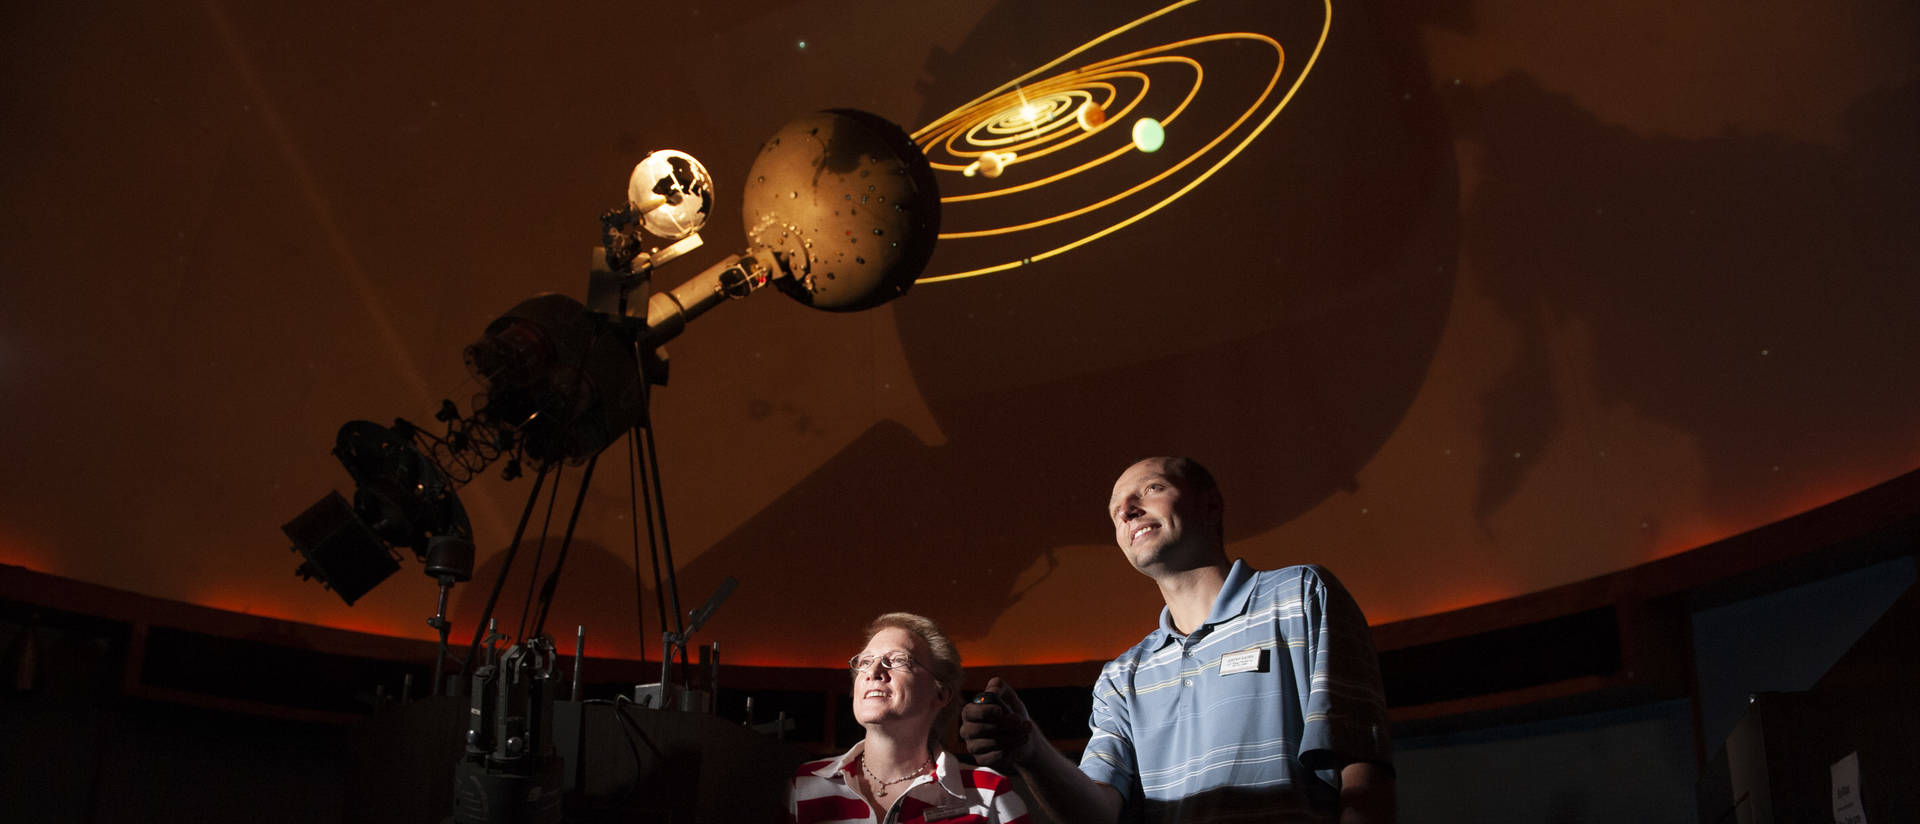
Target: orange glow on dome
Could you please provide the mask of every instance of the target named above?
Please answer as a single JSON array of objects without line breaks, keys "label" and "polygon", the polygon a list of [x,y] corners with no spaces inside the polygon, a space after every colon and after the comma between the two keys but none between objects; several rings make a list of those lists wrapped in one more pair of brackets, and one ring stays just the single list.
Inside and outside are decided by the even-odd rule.
[{"label": "orange glow on dome", "polygon": [[1660,541],[1645,560],[1652,561],[1678,555],[1794,518],[1840,501],[1884,482],[1889,479],[1843,477],[1826,479],[1795,496],[1772,512],[1762,513],[1750,523],[1737,525],[1709,521],[1690,525],[1681,525]]},{"label": "orange glow on dome", "polygon": [[261,591],[202,590],[190,599],[191,603],[228,612],[365,634],[398,638],[419,639],[424,636],[408,627],[364,613],[331,614],[325,620],[317,620],[309,607],[298,605]]},{"label": "orange glow on dome", "polygon": [[1457,592],[1437,601],[1434,609],[1421,615],[1393,615],[1368,613],[1370,625],[1377,626],[1392,622],[1441,614],[1481,606],[1526,594],[1519,587],[1483,585],[1467,591]]},{"label": "orange glow on dome", "polygon": [[50,574],[60,574],[60,569],[54,562],[55,553],[43,545],[12,535],[0,533],[0,565],[10,565]]}]

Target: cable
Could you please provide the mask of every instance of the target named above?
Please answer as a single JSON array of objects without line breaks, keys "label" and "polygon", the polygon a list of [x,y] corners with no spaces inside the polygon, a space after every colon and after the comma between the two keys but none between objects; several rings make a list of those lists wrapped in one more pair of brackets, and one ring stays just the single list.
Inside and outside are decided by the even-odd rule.
[{"label": "cable", "polygon": [[[690,665],[685,639],[685,617],[678,595],[677,579],[666,518],[666,508],[652,426],[647,426],[646,431],[646,455],[653,480],[652,489],[656,499],[660,529],[659,540],[670,592],[676,636],[681,638],[680,657],[684,676]],[[669,651],[663,650],[663,658]]]},{"label": "cable", "polygon": [[505,560],[490,593],[484,609],[476,624],[476,629],[461,671],[461,677],[471,676],[474,662],[478,659],[478,652],[508,575],[513,565],[537,498],[549,471],[555,467],[553,462],[542,463],[538,471],[524,508],[507,551]]},{"label": "cable", "polygon": [[554,568],[550,572],[542,588],[538,616],[533,628],[533,633],[536,637],[541,634],[557,589],[559,579],[569,555],[572,542],[594,470],[600,453],[595,453],[587,462],[573,509],[570,516]]},{"label": "cable", "polygon": [[630,517],[632,533],[634,588],[636,603],[636,628],[640,643],[639,660],[645,661],[646,635],[644,625],[644,589],[640,570],[639,513],[638,486],[636,480],[638,461],[638,443],[630,429],[627,437],[628,445],[630,502]]},{"label": "cable", "polygon": [[551,520],[560,484],[559,476],[556,471],[555,482],[550,493],[548,507],[543,519],[542,530],[529,578],[529,585],[515,637],[516,641],[525,639],[526,623],[534,600],[535,582],[539,580],[539,569],[543,559],[545,546],[550,533]]}]

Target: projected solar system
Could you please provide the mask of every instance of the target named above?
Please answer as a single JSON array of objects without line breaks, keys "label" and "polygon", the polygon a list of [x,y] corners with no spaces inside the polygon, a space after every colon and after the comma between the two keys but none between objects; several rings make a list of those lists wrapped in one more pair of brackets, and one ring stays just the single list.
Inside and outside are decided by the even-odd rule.
[{"label": "projected solar system", "polygon": [[[1290,66],[1287,50],[1273,35],[1252,31],[1231,31],[1187,36],[1106,56],[1129,35],[1149,37],[1176,22],[1180,11],[1201,1],[1185,0],[1125,23],[995,88],[913,132],[940,177],[948,227],[939,235],[942,246],[978,244],[1013,257],[960,271],[923,273],[919,283],[958,280],[1012,269],[1059,256],[1148,217],[1190,193],[1229,164],[1271,126],[1311,72],[1332,23],[1332,3],[1323,3],[1319,29],[1306,31],[1311,48]],[[1208,83],[1207,61],[1212,54],[1237,52],[1237,77],[1262,80],[1261,85]],[[1116,161],[1134,154],[1156,155],[1155,164],[1119,169]],[[1061,226],[1070,237],[1038,236],[1033,229]],[[1252,72],[1245,67],[1248,49],[1259,54]],[[1164,155],[1168,134],[1183,134]],[[1078,181],[1082,186],[1063,194],[1064,185]],[[1195,105],[1204,94],[1219,98]]]}]

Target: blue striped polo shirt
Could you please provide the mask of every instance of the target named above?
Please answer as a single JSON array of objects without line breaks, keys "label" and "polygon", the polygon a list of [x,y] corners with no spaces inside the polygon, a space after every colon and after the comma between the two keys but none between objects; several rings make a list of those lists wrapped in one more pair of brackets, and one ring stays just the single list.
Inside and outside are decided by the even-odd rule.
[{"label": "blue striped polo shirt", "polygon": [[1203,626],[1186,636],[1178,635],[1165,608],[1158,629],[1104,668],[1094,689],[1089,741],[1079,767],[1093,780],[1115,786],[1142,820],[1326,820],[1338,810],[1338,768],[1355,761],[1389,764],[1391,756],[1386,710],[1370,630],[1358,605],[1330,573],[1313,564],[1259,572],[1235,560]]}]

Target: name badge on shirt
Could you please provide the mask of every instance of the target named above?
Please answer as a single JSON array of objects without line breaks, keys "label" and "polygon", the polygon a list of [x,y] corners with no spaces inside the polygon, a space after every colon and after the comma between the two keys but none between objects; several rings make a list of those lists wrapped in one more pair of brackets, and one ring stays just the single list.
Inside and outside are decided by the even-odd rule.
[{"label": "name badge on shirt", "polygon": [[971,812],[971,808],[965,803],[926,809],[921,819],[927,822],[933,822],[962,816]]},{"label": "name badge on shirt", "polygon": [[1227,675],[1245,672],[1266,672],[1266,648],[1257,648],[1224,654],[1220,660],[1220,675]]}]

